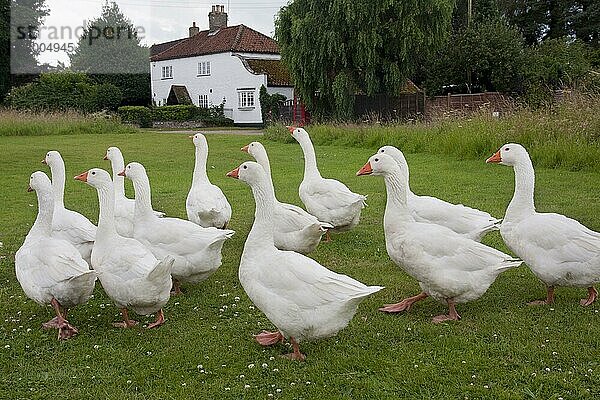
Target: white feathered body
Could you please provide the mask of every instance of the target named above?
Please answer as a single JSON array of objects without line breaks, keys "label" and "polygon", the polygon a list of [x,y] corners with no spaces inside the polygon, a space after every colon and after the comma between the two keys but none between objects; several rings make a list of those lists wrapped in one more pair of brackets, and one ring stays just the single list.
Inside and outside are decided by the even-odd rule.
[{"label": "white feathered body", "polygon": [[225,241],[233,235],[235,231],[213,228],[203,228],[189,221],[175,218],[158,218],[154,216],[137,219],[134,230],[134,237],[151,250],[156,258],[161,259],[167,256],[173,256],[175,260],[172,271],[172,277],[182,282],[197,283],[206,279],[220,267],[222,258],[221,250]]},{"label": "white feathered body", "polygon": [[15,270],[17,279],[28,297],[40,304],[49,304],[53,297],[65,308],[71,308],[79,304],[85,303],[93,293],[96,277],[96,272],[90,269],[77,250],[67,241],[51,237],[38,236],[30,234],[15,255]]},{"label": "white feathered body", "polygon": [[502,223],[500,231],[502,237],[507,245],[514,253],[519,255],[530,268],[533,273],[548,286],[562,286],[589,287],[600,282],[600,233],[591,230],[577,221],[560,214],[536,212],[528,216],[506,220]]},{"label": "white feathered body", "polygon": [[334,231],[347,231],[358,225],[362,208],[366,207],[366,196],[354,193],[345,185],[337,180],[324,178],[317,176],[305,176],[299,188],[299,195],[308,212],[313,215],[320,221],[328,223],[334,226]]},{"label": "white feathered body", "polygon": [[208,183],[197,183],[193,184],[188,194],[186,201],[186,209],[189,221],[206,228],[213,227],[224,229],[231,218],[232,210],[230,205],[222,191],[218,186]]},{"label": "white feathered body", "polygon": [[347,276],[330,271],[315,261],[301,254],[289,251],[282,251],[273,247],[257,246],[247,241],[242,255],[239,272],[239,279],[245,291],[251,300],[286,337],[294,337],[298,342],[334,336],[347,325],[357,311],[357,306],[365,297],[383,288],[378,286],[367,286]]},{"label": "white feathered body", "polygon": [[129,308],[141,315],[147,315],[158,311],[168,302],[172,285],[170,272],[174,261],[172,257],[165,257],[159,260],[137,240],[116,235],[105,240],[97,241],[92,253],[92,264],[97,273],[105,291],[118,308]]},{"label": "white feathered body", "polygon": [[91,265],[91,253],[96,235],[96,226],[90,222],[88,218],[77,212],[65,208],[57,204],[54,209],[52,224],[52,235],[57,238],[65,240],[72,244],[79,252],[85,261]]},{"label": "white feathered body", "polygon": [[299,207],[294,205],[276,201],[273,212],[274,230],[274,242],[276,247],[281,250],[288,250],[306,254],[314,251],[320,242],[322,235],[329,229],[334,227],[330,224],[321,222],[315,217]]}]

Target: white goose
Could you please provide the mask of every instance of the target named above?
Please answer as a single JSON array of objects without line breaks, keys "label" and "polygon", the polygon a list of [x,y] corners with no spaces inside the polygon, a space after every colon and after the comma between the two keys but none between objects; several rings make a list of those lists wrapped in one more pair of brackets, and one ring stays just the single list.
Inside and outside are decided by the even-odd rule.
[{"label": "white goose", "polygon": [[[366,205],[366,196],[354,193],[344,184],[336,180],[323,178],[318,170],[314,148],[308,133],[302,128],[289,127],[291,134],[298,142],[303,150],[305,162],[304,177],[299,189],[299,195],[308,212],[316,217],[319,221],[326,222],[334,226],[334,231],[344,231],[352,229],[359,223],[361,211]],[[328,229],[326,241],[330,240]]]},{"label": "white goose", "polygon": [[242,253],[239,270],[239,279],[246,293],[253,302],[279,330],[278,332],[263,332],[254,338],[262,345],[274,344],[288,337],[293,346],[293,353],[286,355],[291,359],[304,360],[305,356],[300,352],[298,343],[302,341],[333,336],[347,325],[355,313],[360,302],[369,295],[383,288],[378,286],[367,286],[347,276],[332,272],[315,261],[299,253],[279,250],[274,246],[273,229],[273,211],[275,199],[272,187],[263,168],[255,162],[245,162],[239,167],[229,172],[227,176],[240,179],[250,185],[256,202],[255,219]]},{"label": "white goose", "polygon": [[146,315],[157,313],[155,322],[148,325],[149,329],[157,327],[165,323],[164,314],[162,309],[169,299],[171,286],[171,269],[174,261],[172,257],[166,257],[161,261],[157,260],[149,250],[136,240],[119,235],[116,230],[114,215],[114,190],[110,175],[105,170],[94,168],[75,177],[75,179],[86,183],[97,190],[99,201],[99,216],[98,231],[92,253],[92,265],[106,293],[121,311],[124,322],[112,323],[114,327],[127,328],[137,325],[136,321],[130,319],[128,309],[134,310],[137,314]]},{"label": "white goose", "polygon": [[559,286],[584,287],[588,288],[588,297],[579,303],[584,306],[592,304],[598,295],[594,285],[600,283],[600,233],[592,231],[575,220],[556,213],[539,213],[535,211],[534,198],[535,172],[530,158],[525,148],[518,144],[511,143],[503,146],[485,162],[513,166],[515,175],[515,189],[513,197],[508,207],[500,229],[500,233],[506,244],[512,251],[524,260],[531,270],[547,287],[547,299],[528,303],[532,305],[554,303],[554,287]]},{"label": "white goose", "polygon": [[87,263],[91,266],[91,253],[95,238],[96,232],[96,226],[91,223],[88,218],[77,212],[65,208],[64,203],[65,173],[65,165],[61,155],[58,151],[49,151],[42,162],[50,167],[52,178],[52,188],[54,196],[53,235],[58,238],[66,240],[75,246]]},{"label": "white goose", "polygon": [[186,200],[186,209],[189,220],[205,228],[212,227],[225,229],[231,218],[232,210],[230,205],[225,196],[220,188],[210,182],[206,170],[206,166],[208,155],[208,144],[204,135],[197,133],[191,137],[195,146],[195,163],[192,184]]},{"label": "white goose", "polygon": [[[104,159],[111,161],[112,177],[114,185],[115,199],[115,224],[118,235],[128,237],[133,237],[133,224],[135,203],[133,199],[126,198],[124,184],[124,177],[117,175],[125,168],[124,159],[122,153],[119,148],[114,146],[107,149]],[[163,212],[153,211],[159,217],[165,216]]]},{"label": "white goose", "polygon": [[474,300],[483,295],[499,274],[506,269],[518,266],[523,262],[492,248],[462,236],[444,226],[415,221],[407,205],[406,174],[398,165],[393,158],[385,154],[376,154],[358,171],[356,175],[380,175],[384,176],[387,193],[387,200],[384,218],[384,227],[387,251],[392,260],[418,281],[423,292],[419,295],[408,298],[399,303],[385,306],[381,311],[390,312],[407,311],[415,302],[430,296],[447,304],[449,308],[449,314],[434,317],[432,322],[437,323],[444,321],[461,319],[454,306],[458,303],[463,303]]},{"label": "white goose", "polygon": [[17,279],[27,296],[41,305],[51,304],[56,314],[55,318],[43,324],[43,328],[59,328],[58,339],[67,339],[78,333],[77,329],[66,320],[68,309],[86,302],[93,293],[97,273],[89,269],[88,265],[74,246],[66,240],[60,239],[52,235],[52,221],[54,209],[54,202],[51,184],[49,179],[43,172],[37,171],[31,175],[28,191],[36,190],[38,202],[38,213],[34,224],[27,235],[23,244],[15,254],[15,270]]},{"label": "white goose", "polygon": [[134,237],[151,250],[156,257],[161,259],[169,255],[175,258],[172,272],[174,288],[174,294],[180,294],[180,283],[198,283],[206,279],[220,267],[222,256],[221,251],[225,241],[233,235],[235,231],[213,228],[204,228],[186,220],[168,217],[159,218],[152,212],[150,183],[145,169],[141,163],[133,162],[128,164],[121,174],[132,180],[135,192],[135,208]]},{"label": "white goose", "polygon": [[465,206],[461,204],[453,204],[431,196],[420,196],[413,193],[410,188],[409,183],[409,168],[403,153],[398,149],[392,146],[383,146],[377,152],[393,157],[403,171],[406,171],[406,181],[405,185],[407,193],[407,204],[413,218],[417,221],[442,225],[464,236],[473,240],[480,241],[486,233],[494,230],[498,230],[501,220],[493,217],[489,213]]},{"label": "white goose", "polygon": [[[275,246],[281,250],[289,250],[305,254],[312,252],[316,248],[320,241],[323,234],[329,229],[333,228],[331,224],[321,222],[315,217],[311,215],[301,208],[295,205],[279,202],[275,196],[273,215]],[[266,173],[271,186],[273,186],[269,159],[265,147],[259,142],[253,142],[248,145],[244,146],[241,150],[250,154],[262,166]]]}]

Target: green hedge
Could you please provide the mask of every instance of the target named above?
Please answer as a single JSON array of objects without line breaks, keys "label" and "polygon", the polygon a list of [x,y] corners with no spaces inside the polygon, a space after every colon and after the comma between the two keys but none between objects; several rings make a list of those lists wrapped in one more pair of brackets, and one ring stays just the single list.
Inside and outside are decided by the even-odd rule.
[{"label": "green hedge", "polygon": [[41,74],[36,81],[19,87],[13,88],[7,97],[6,102],[10,107],[19,110],[27,110],[41,112],[75,110],[84,113],[91,113],[103,110],[115,110],[120,104],[122,97],[120,89],[110,83],[97,84],[86,75],[82,73],[61,72]]},{"label": "green hedge", "polygon": [[208,126],[225,126],[232,125],[233,121],[224,117],[223,110],[223,106],[215,106],[207,109],[198,107],[194,105],[173,105],[169,106],[154,107],[150,109],[146,107],[138,106],[127,106],[119,107],[118,112],[123,122],[139,124],[142,127],[151,127],[153,122],[168,122],[172,121],[176,122],[193,121],[202,122]]}]

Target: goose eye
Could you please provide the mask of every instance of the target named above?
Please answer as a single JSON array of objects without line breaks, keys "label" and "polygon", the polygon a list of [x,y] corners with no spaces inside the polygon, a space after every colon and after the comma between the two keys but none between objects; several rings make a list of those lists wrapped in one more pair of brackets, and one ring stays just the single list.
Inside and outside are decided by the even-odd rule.
[{"label": "goose eye", "polygon": [[93,170],[92,175],[95,175],[97,173],[94,171]]},{"label": "goose eye", "polygon": [[504,151],[508,151],[511,149],[507,147],[507,148],[504,149]]},{"label": "goose eye", "polygon": [[247,166],[245,165],[244,164],[243,169],[247,169]]},{"label": "goose eye", "polygon": [[374,161],[377,162],[380,160],[377,158],[375,158]]}]

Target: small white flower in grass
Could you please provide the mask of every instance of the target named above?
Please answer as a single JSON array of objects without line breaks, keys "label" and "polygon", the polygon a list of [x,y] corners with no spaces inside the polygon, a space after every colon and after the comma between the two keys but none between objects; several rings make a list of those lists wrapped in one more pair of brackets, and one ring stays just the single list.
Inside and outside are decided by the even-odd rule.
[{"label": "small white flower in grass", "polygon": [[466,364],[466,361],[464,360],[462,360],[462,364]]},{"label": "small white flower in grass", "polygon": [[230,389],[230,387],[225,387],[225,391],[229,391]]},{"label": "small white flower in grass", "polygon": [[487,385],[482,386],[486,389],[489,389],[489,386]]},{"label": "small white flower in grass", "polygon": [[553,350],[552,355],[556,355],[555,356],[558,354],[555,350],[554,352]]},{"label": "small white flower in grass", "polygon": [[592,373],[594,371],[592,369],[588,369],[587,371],[588,373]]},{"label": "small white flower in grass", "polygon": [[310,385],[312,383],[310,381],[306,381],[306,385]]},{"label": "small white flower in grass", "polygon": [[295,382],[291,382],[290,385],[291,386],[295,386],[296,383]]},{"label": "small white flower in grass", "polygon": [[418,368],[418,364],[414,364],[414,368]]},{"label": "small white flower in grass", "polygon": [[407,330],[410,331],[413,329],[410,327],[408,327]]},{"label": "small white flower in grass", "polygon": [[550,372],[550,368],[548,367],[546,367],[545,370],[546,372]]},{"label": "small white flower in grass", "polygon": [[554,308],[550,308],[550,311],[554,311],[555,309]]},{"label": "small white flower in grass", "polygon": [[261,368],[267,368],[268,366],[268,364],[267,363],[263,363],[261,366],[263,367]]},{"label": "small white flower in grass", "polygon": [[240,377],[238,378],[242,378],[242,379],[246,376],[242,374],[238,376]]},{"label": "small white flower in grass", "polygon": [[271,386],[273,389],[276,385],[275,384],[271,384]]},{"label": "small white flower in grass", "polygon": [[27,328],[26,332],[28,332],[28,333],[32,331],[32,329],[31,328]]},{"label": "small white flower in grass", "polygon": [[7,344],[6,346],[5,344],[5,349],[9,349],[10,347],[11,346]]},{"label": "small white flower in grass", "polygon": [[147,351],[146,354],[148,356],[152,355],[152,352],[151,351]]},{"label": "small white flower in grass", "polygon": [[253,310],[256,308],[253,306],[249,306],[249,309]]},{"label": "small white flower in grass", "polygon": [[275,359],[272,355],[271,357],[270,355],[269,360],[273,361]]},{"label": "small white flower in grass", "polygon": [[537,375],[534,371],[531,375],[532,377],[536,377]]},{"label": "small white flower in grass", "polygon": [[179,302],[175,302],[174,305],[179,305],[180,303]]},{"label": "small white flower in grass", "polygon": [[474,379],[476,378],[476,375],[472,375],[471,378]]},{"label": "small white flower in grass", "polygon": [[234,298],[234,299],[236,302],[240,300],[240,298],[241,297],[237,296],[235,297]]},{"label": "small white flower in grass", "polygon": [[217,327],[216,326],[212,326],[212,329],[215,330],[216,330]]},{"label": "small white flower in grass", "polygon": [[197,367],[197,369],[200,369],[198,370],[203,369],[203,365],[202,364],[198,364]]},{"label": "small white flower in grass", "polygon": [[250,387],[250,385],[246,384],[244,385],[244,389],[249,389]]},{"label": "small white flower in grass", "polygon": [[252,363],[247,366],[250,370],[251,369],[255,367],[255,366],[256,365]]},{"label": "small white flower in grass", "polygon": [[268,393],[267,397],[268,396],[269,397],[273,397],[274,395],[272,393]]},{"label": "small white flower in grass", "polygon": [[274,372],[279,372],[279,369],[278,368],[274,368],[273,371]]},{"label": "small white flower in grass", "polygon": [[281,393],[282,391],[282,389],[278,388],[276,390],[277,393]]},{"label": "small white flower in grass", "polygon": [[226,367],[226,364],[223,364],[220,366],[225,367]]},{"label": "small white flower in grass", "polygon": [[128,381],[125,383],[130,384],[133,382],[131,380],[126,380]]}]

